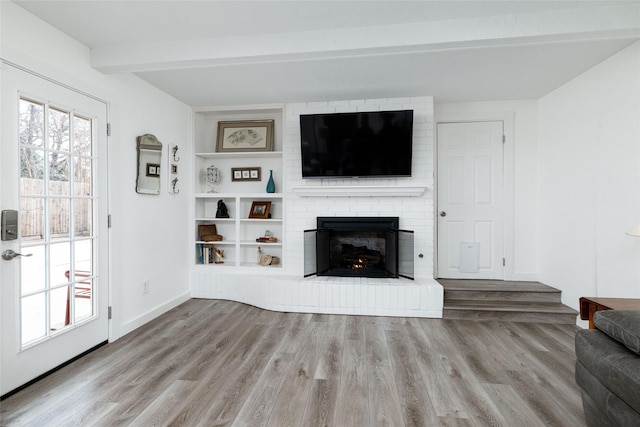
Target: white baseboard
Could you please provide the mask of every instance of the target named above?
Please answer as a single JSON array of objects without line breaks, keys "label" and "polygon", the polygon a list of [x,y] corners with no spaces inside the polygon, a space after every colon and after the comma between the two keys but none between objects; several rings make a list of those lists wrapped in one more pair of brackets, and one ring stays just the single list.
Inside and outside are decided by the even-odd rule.
[{"label": "white baseboard", "polygon": [[179,305],[191,299],[191,292],[189,291],[153,309],[146,312],[132,320],[124,324],[123,323],[119,329],[120,333],[118,337],[112,337],[110,341],[114,341],[117,339],[122,337],[154,319]]}]

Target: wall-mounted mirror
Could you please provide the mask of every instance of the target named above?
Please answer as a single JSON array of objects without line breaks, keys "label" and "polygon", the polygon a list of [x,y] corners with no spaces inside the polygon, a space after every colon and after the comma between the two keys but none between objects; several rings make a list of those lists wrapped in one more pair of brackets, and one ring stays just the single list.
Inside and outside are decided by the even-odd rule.
[{"label": "wall-mounted mirror", "polygon": [[136,192],[142,194],[160,194],[160,179],[162,148],[162,144],[153,134],[147,134],[137,137],[137,170]]}]

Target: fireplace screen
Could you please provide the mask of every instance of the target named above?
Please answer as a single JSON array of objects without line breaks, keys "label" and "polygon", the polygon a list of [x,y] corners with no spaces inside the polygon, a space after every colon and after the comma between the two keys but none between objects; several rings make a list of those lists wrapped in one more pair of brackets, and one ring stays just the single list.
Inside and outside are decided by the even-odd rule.
[{"label": "fireplace screen", "polygon": [[413,278],[413,231],[398,230],[398,217],[317,217],[318,229],[305,231],[305,277],[310,275],[352,277],[383,277],[394,278],[401,277]]}]

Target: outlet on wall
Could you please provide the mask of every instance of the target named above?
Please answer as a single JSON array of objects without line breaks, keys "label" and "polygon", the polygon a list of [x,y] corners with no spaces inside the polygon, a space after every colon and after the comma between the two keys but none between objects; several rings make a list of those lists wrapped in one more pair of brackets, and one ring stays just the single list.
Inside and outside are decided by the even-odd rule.
[{"label": "outlet on wall", "polygon": [[143,293],[145,294],[149,292],[149,281],[148,279],[143,281]]}]

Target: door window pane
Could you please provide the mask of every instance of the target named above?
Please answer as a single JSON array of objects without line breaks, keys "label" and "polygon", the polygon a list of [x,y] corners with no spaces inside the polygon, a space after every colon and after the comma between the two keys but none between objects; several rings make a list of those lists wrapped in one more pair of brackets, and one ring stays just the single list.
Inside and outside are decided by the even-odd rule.
[{"label": "door window pane", "polygon": [[44,290],[46,286],[46,280],[45,276],[46,272],[45,265],[45,249],[44,245],[39,246],[21,247],[21,253],[32,254],[30,257],[22,257],[20,262],[21,268],[21,294],[24,295],[40,290]]},{"label": "door window pane", "polygon": [[[74,243],[74,259],[75,271],[85,272],[89,274],[89,275],[93,275],[92,265],[93,251],[93,242],[92,238],[87,240],[79,240]],[[80,280],[82,279],[76,278],[74,280]]]},{"label": "door window pane", "polygon": [[44,147],[44,105],[36,102],[24,99],[21,98],[19,108],[19,122],[20,144],[36,147]]},{"label": "door window pane", "polygon": [[70,319],[72,309],[70,305],[70,286],[63,286],[63,287],[55,289],[50,292],[50,326],[52,330],[59,330],[70,323],[69,319]]},{"label": "door window pane", "polygon": [[79,196],[92,196],[92,161],[90,158],[74,157],[74,184],[75,188],[74,195]]},{"label": "door window pane", "polygon": [[80,156],[91,156],[92,152],[92,135],[91,120],[82,117],[74,116],[73,125],[74,132],[73,147],[73,154]]},{"label": "door window pane", "polygon": [[44,161],[45,157],[44,150],[32,148],[27,146],[20,149],[20,163],[21,189],[24,194],[29,194],[40,195],[44,194]]},{"label": "door window pane", "polygon": [[46,308],[46,302],[45,293],[40,293],[31,296],[22,298],[21,301],[21,309],[22,343],[25,344],[43,337],[47,335]]},{"label": "door window pane", "polygon": [[55,198],[51,198],[49,205],[49,231],[52,239],[67,238],[69,237],[70,223],[70,199]]},{"label": "door window pane", "polygon": [[70,195],[70,162],[70,155],[55,152],[49,153],[49,175],[50,181],[49,185],[50,194],[65,195]]},{"label": "door window pane", "polygon": [[93,316],[93,280],[89,279],[82,280],[84,281],[76,283],[74,292],[75,296],[74,304],[75,306],[75,322],[78,322]]},{"label": "door window pane", "polygon": [[52,108],[49,108],[49,149],[56,151],[69,151],[69,113]]},{"label": "door window pane", "polygon": [[92,199],[76,199],[75,204],[74,227],[75,237],[88,237],[92,235]]},{"label": "door window pane", "polygon": [[44,207],[45,199],[38,197],[20,197],[20,231],[22,239],[31,242],[45,239],[44,220]]},{"label": "door window pane", "polygon": [[53,286],[64,283],[69,282],[69,272],[71,269],[70,261],[71,247],[70,242],[62,242],[64,243],[50,244],[50,264],[49,268],[50,272],[50,276],[49,280],[52,287]]}]

